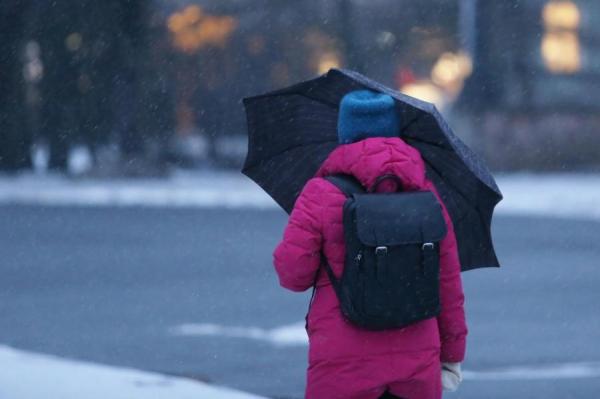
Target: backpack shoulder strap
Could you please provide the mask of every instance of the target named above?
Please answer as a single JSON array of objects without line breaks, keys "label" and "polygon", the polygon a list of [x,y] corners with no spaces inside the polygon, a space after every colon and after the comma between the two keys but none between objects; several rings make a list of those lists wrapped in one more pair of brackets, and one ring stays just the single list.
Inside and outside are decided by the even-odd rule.
[{"label": "backpack shoulder strap", "polygon": [[[352,197],[352,195],[359,193],[365,193],[366,191],[360,183],[354,176],[346,174],[338,174],[334,175],[322,177],[331,183],[335,186],[348,198]],[[321,264],[324,266],[330,280],[335,291],[339,292],[340,289],[338,280],[335,276],[324,254],[321,251]],[[307,311],[305,328],[308,328],[308,315],[314,299],[316,288],[316,284],[319,274],[317,271],[313,284],[313,288]]]},{"label": "backpack shoulder strap", "polygon": [[[355,194],[362,193],[366,193],[366,191],[359,181],[354,176],[347,174],[337,174],[335,175],[325,176],[324,178],[338,188],[347,198],[351,198]],[[321,262],[324,266],[330,280],[335,291],[339,292],[340,288],[339,281],[334,274],[324,254],[321,254]],[[313,285],[313,297],[314,295],[314,288],[316,285],[317,276]],[[311,304],[312,302],[312,296],[311,298]]]},{"label": "backpack shoulder strap", "polygon": [[365,193],[366,191],[359,181],[355,177],[351,175],[345,174],[337,174],[335,175],[325,176],[324,178],[334,185],[348,198],[355,194],[360,193]]}]

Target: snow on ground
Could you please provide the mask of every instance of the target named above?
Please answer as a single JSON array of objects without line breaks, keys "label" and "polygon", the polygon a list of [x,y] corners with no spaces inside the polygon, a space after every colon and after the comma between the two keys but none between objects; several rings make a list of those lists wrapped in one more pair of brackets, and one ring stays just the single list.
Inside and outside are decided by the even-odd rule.
[{"label": "snow on ground", "polygon": [[[270,329],[264,329],[256,327],[228,326],[206,323],[191,323],[179,325],[170,329],[170,333],[175,336],[199,337],[210,336],[225,338],[238,338],[264,341],[279,346],[299,345],[303,346],[309,345],[303,321]],[[507,381],[514,380],[542,380],[592,378],[600,377],[600,362],[572,362],[568,363],[520,365],[486,370],[464,370],[464,379],[478,381],[499,380]]]},{"label": "snow on ground", "polygon": [[572,362],[568,363],[545,364],[531,365],[525,365],[506,367],[482,371],[476,371],[464,370],[463,377],[467,380],[490,381],[494,380],[498,381],[505,380],[545,380],[568,379],[575,379],[596,378],[600,377],[600,362]]},{"label": "snow on ground", "polygon": [[498,184],[504,195],[504,199],[497,207],[500,214],[550,216],[584,219],[600,220],[600,174],[568,174],[525,174],[503,175],[497,179]]},{"label": "snow on ground", "polygon": [[308,345],[308,339],[305,328],[305,322],[298,322],[291,324],[282,326],[271,329],[265,329],[257,327],[245,327],[225,326],[209,323],[189,323],[176,326],[170,329],[171,334],[177,336],[210,336],[240,338],[245,338],[263,341],[279,346],[283,346]]},{"label": "snow on ground", "polygon": [[124,368],[107,366],[78,361],[63,359],[54,356],[31,353],[0,345],[0,399],[27,399],[42,398],[65,399],[172,399],[261,399],[261,397],[226,388],[211,386],[207,384],[191,380]]},{"label": "snow on ground", "polygon": [[[272,209],[277,207],[273,200],[249,179],[236,172],[212,172],[178,173],[167,179],[71,179],[54,175],[49,176],[29,174],[12,177],[0,177],[0,204],[16,203],[21,204],[99,206],[198,207],[202,208],[219,207]],[[517,215],[531,215],[600,220],[600,174],[521,174],[500,175],[497,180],[505,198],[497,208],[498,214]]]},{"label": "snow on ground", "polygon": [[169,178],[95,179],[73,179],[58,175],[22,175],[15,177],[0,177],[0,204],[14,203],[19,204],[98,206],[138,206],[161,207],[192,207],[271,208],[276,206],[271,198],[250,180],[239,173],[227,172],[202,172],[190,174],[178,173]]}]

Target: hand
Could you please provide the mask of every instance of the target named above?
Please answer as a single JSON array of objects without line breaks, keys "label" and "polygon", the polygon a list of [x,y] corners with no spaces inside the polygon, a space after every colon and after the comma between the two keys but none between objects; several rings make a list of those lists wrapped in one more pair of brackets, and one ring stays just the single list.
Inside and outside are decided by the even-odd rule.
[{"label": "hand", "polygon": [[444,390],[452,392],[456,391],[459,385],[462,381],[461,363],[442,363],[442,369],[441,373],[442,379],[442,385]]}]

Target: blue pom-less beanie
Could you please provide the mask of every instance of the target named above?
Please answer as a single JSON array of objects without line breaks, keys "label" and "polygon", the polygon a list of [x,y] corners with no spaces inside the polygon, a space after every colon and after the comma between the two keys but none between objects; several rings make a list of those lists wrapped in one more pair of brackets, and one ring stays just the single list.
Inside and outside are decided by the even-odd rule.
[{"label": "blue pom-less beanie", "polygon": [[388,95],[369,90],[358,90],[350,92],[344,96],[340,102],[338,120],[338,139],[340,144],[346,144],[372,137],[399,137],[400,123],[400,116],[396,108],[394,99]]}]

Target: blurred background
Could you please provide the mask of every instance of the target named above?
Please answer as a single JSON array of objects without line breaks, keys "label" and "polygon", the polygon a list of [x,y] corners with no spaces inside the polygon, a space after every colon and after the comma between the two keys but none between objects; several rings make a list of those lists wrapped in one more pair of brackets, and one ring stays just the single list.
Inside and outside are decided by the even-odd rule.
[{"label": "blurred background", "polygon": [[2,34],[0,53],[0,169],[6,172],[27,169],[67,171],[73,173],[162,175],[170,167],[239,167],[244,159],[246,138],[241,98],[307,79],[335,67],[352,68],[405,93],[437,104],[463,139],[478,150],[496,170],[560,170],[597,168],[600,118],[600,3],[593,0],[509,0],[493,2],[470,0],[428,0],[410,3],[399,0],[307,0],[303,1],[247,0],[212,1],[156,0],[59,1],[5,0],[0,7]]},{"label": "blurred background", "polygon": [[[293,399],[303,398],[307,345],[303,319],[311,292],[299,295],[280,289],[270,259],[288,216],[241,172],[247,141],[242,98],[286,86],[338,67],[353,69],[402,92],[435,103],[457,134],[492,166],[505,197],[495,213],[493,235],[502,268],[463,273],[470,332],[464,382],[458,392],[444,397],[468,399],[533,398],[597,398],[600,391],[600,272],[600,10],[599,0],[0,0],[0,386],[0,399],[161,398],[247,399],[261,397]],[[223,392],[222,385],[253,393]]]}]

